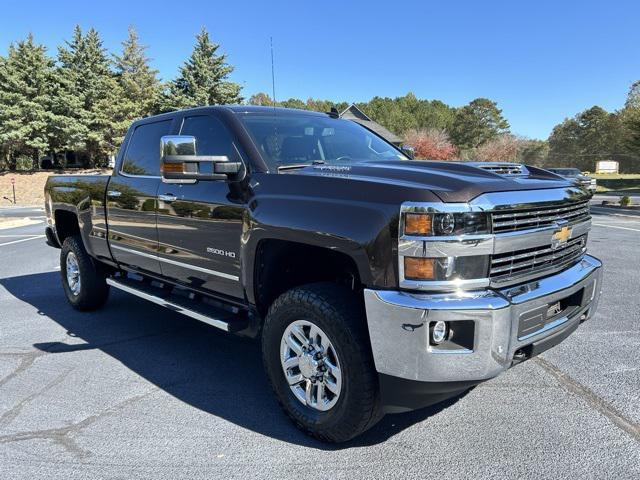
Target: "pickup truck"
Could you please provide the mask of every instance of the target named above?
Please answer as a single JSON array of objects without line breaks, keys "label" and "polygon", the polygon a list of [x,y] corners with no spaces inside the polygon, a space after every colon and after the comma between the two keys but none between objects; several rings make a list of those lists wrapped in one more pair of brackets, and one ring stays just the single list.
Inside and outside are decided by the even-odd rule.
[{"label": "pickup truck", "polygon": [[578,185],[595,193],[597,189],[597,180],[586,175],[582,173],[579,169],[575,168],[564,168],[546,167],[546,171],[547,170],[560,176],[568,180],[573,182]]},{"label": "pickup truck", "polygon": [[453,397],[558,344],[594,315],[601,289],[601,262],[585,252],[590,228],[589,192],[550,172],[530,166],[412,160],[410,149],[396,147],[361,125],[331,114],[252,106],[215,106],[173,112],[136,121],[127,132],[112,175],[50,176],[45,187],[48,244],[61,249],[61,280],[67,300],[79,311],[102,307],[113,287],[231,333],[260,339],[266,375],[285,413],[304,431],[326,442],[343,442],[360,434],[386,414],[413,410]]}]

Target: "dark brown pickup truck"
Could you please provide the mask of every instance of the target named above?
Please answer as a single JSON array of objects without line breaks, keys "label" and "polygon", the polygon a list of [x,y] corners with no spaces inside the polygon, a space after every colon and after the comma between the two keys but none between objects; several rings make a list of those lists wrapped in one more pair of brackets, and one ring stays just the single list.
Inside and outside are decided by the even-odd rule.
[{"label": "dark brown pickup truck", "polygon": [[265,371],[284,410],[300,428],[321,439],[336,442],[349,440],[374,424],[385,413],[415,409],[459,393],[559,343],[593,315],[601,288],[601,262],[585,253],[590,224],[589,192],[550,172],[525,165],[414,161],[407,149],[399,149],[358,124],[327,114],[268,108],[240,106],[202,108],[165,114],[135,122],[127,133],[112,176],[51,176],[46,184],[47,240],[61,251],[62,284],[70,304],[83,311],[103,306],[111,288],[119,289],[226,331],[261,338]]}]

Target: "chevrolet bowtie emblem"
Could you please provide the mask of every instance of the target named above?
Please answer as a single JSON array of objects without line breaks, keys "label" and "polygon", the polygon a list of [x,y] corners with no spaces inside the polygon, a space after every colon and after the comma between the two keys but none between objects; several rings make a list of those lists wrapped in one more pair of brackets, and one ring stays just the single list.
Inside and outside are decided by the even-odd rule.
[{"label": "chevrolet bowtie emblem", "polygon": [[568,226],[564,226],[559,230],[554,233],[552,237],[552,247],[555,248],[565,244],[571,237],[572,233],[572,229]]}]

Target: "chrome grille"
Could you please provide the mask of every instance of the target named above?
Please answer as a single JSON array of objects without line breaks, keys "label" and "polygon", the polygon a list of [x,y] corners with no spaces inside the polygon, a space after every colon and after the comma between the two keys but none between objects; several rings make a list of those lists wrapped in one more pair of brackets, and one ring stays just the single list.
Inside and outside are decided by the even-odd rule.
[{"label": "chrome grille", "polygon": [[590,218],[588,200],[567,205],[558,205],[542,207],[540,206],[534,208],[505,211],[501,211],[492,214],[492,224],[494,233],[499,233],[529,229],[553,225],[556,222],[565,220],[571,222],[581,221]]},{"label": "chrome grille", "polygon": [[499,254],[493,255],[491,262],[490,277],[493,281],[499,281],[543,271],[548,268],[564,265],[569,263],[581,257],[586,250],[586,234],[570,240],[565,244],[555,249],[548,245]]}]

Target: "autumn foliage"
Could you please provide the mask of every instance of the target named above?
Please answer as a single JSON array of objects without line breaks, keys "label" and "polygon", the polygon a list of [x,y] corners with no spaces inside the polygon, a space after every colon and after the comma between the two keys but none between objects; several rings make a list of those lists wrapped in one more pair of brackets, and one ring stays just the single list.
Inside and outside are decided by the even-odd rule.
[{"label": "autumn foliage", "polygon": [[410,130],[405,136],[407,143],[415,149],[415,157],[419,159],[442,160],[452,160],[457,158],[457,150],[450,140],[447,134],[444,130],[427,129]]},{"label": "autumn foliage", "polygon": [[482,144],[474,149],[473,154],[474,160],[485,161],[516,161],[518,154],[519,147],[521,142],[517,137],[509,134],[502,134]]}]

